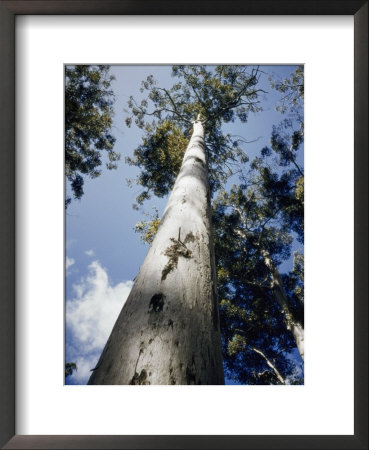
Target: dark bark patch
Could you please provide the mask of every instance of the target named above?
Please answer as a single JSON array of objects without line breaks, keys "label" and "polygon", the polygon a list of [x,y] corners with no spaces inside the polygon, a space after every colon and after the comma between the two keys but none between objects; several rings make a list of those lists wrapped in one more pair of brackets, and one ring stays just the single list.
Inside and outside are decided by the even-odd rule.
[{"label": "dark bark patch", "polygon": [[163,294],[159,293],[160,294],[155,294],[151,299],[149,305],[149,312],[156,312],[154,313],[160,312],[163,310],[164,302],[164,298],[165,298]]},{"label": "dark bark patch", "polygon": [[173,331],[173,323],[174,323],[172,319],[169,319],[167,324],[168,328],[171,327]]},{"label": "dark bark patch", "polygon": [[207,204],[210,205],[211,201],[210,203],[210,195],[209,188],[206,193]]},{"label": "dark bark patch", "polygon": [[203,168],[205,165],[204,161],[196,156],[192,155],[190,155],[186,157],[183,162],[185,163],[190,160],[194,160],[194,162],[199,163]]},{"label": "dark bark patch", "polygon": [[193,157],[194,161],[202,165],[203,166],[204,166],[204,162],[199,158],[197,157]]},{"label": "dark bark patch", "polygon": [[188,385],[195,385],[196,383],[196,369],[195,365],[194,358],[192,358],[192,364],[187,366],[186,371],[186,380]]},{"label": "dark bark patch", "polygon": [[184,240],[184,244],[191,243],[189,242],[194,242],[196,238],[195,237],[193,233],[191,232],[189,232],[186,236]]},{"label": "dark bark patch", "polygon": [[149,385],[150,383],[147,378],[148,378],[147,373],[145,369],[143,369],[139,375],[136,371],[130,383],[130,385]]},{"label": "dark bark patch", "polygon": [[170,383],[171,385],[175,385],[176,383],[176,379],[174,373],[173,374],[174,370],[173,367],[170,367],[169,371],[170,375]]},{"label": "dark bark patch", "polygon": [[169,260],[162,271],[162,275],[161,280],[165,280],[168,274],[172,271],[177,268],[178,264],[178,260],[180,256],[186,258],[190,258],[192,254],[190,250],[186,246],[186,245],[179,240],[172,238],[170,240],[174,243],[165,250],[164,254],[169,257]]}]

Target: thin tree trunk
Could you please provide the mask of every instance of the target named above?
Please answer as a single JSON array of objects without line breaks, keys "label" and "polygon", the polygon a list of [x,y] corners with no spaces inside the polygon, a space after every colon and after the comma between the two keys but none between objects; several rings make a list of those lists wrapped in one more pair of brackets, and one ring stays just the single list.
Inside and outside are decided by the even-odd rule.
[{"label": "thin tree trunk", "polygon": [[199,119],[194,124],[194,131],[183,160],[182,166],[154,240],[136,279],[131,292],[120,314],[99,360],[89,380],[90,384],[224,384],[217,294],[215,279],[215,264],[212,237],[211,216],[207,162],[204,147],[203,127]]},{"label": "thin tree trunk", "polygon": [[300,322],[295,319],[289,308],[288,303],[287,297],[284,290],[282,280],[278,270],[274,265],[267,251],[263,250],[263,255],[265,264],[270,271],[272,278],[272,286],[273,292],[278,303],[284,315],[287,327],[291,332],[294,337],[299,353],[303,361],[304,359],[304,329]]},{"label": "thin tree trunk", "polygon": [[260,355],[265,360],[267,364],[273,371],[276,377],[279,381],[281,384],[285,384],[285,380],[277,369],[276,367],[267,357],[262,351],[254,347],[252,347],[252,350]]}]

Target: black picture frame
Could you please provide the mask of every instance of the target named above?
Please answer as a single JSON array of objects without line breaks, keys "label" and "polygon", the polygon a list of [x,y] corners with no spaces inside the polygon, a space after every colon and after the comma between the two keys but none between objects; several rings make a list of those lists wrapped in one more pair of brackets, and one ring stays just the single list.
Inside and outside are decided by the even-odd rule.
[{"label": "black picture frame", "polygon": [[[16,0],[0,1],[0,222],[0,425],[0,445],[8,449],[157,449],[368,449],[368,192],[368,0],[241,0],[187,0],[181,3],[170,0]],[[15,228],[16,224],[15,203],[15,16],[22,14],[81,14],[85,15],[104,14],[136,14],[157,15],[161,14],[254,15],[354,15],[355,69],[354,112],[355,116],[354,135],[354,165],[355,215],[354,268],[355,272],[354,291],[355,324],[354,339],[354,384],[354,435],[294,436],[255,436],[251,435],[213,436],[138,436],[131,435],[117,436],[15,436],[15,296],[16,290],[15,267]]]}]

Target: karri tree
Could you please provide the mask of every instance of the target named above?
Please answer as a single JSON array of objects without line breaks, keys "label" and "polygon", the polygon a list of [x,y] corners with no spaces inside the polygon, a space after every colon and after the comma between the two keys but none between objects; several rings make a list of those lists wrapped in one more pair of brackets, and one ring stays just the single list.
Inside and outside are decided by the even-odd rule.
[{"label": "karri tree", "polygon": [[143,82],[141,90],[149,96],[138,103],[132,97],[128,102],[132,113],[127,119],[128,126],[134,121],[145,133],[142,143],[128,162],[139,167],[141,171],[138,182],[144,189],[137,200],[140,204],[153,193],[161,197],[172,191],[149,251],[98,362],[89,380],[89,384],[224,384],[212,228],[211,197],[232,172],[232,164],[245,158],[238,139],[221,132],[221,124],[237,120],[246,123],[249,112],[259,111],[257,82],[259,77],[259,70],[242,66],[219,66],[210,71],[205,66],[173,66],[173,74],[177,80],[171,89],[157,87],[152,77]]},{"label": "karri tree", "polygon": [[[84,177],[96,178],[101,174],[102,152],[106,150],[109,160],[106,164],[107,169],[114,169],[119,156],[114,150],[115,139],[110,133],[112,125],[114,96],[110,85],[114,78],[109,72],[109,66],[103,65],[94,66],[84,65],[75,65],[65,67],[65,176],[70,185],[71,193],[75,199],[80,199],[83,194]],[[69,195],[66,200],[66,207],[72,201]]]}]

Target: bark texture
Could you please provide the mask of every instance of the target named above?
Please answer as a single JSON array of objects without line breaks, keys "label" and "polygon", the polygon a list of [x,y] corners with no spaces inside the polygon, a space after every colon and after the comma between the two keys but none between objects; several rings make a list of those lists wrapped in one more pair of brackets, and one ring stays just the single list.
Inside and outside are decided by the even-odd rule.
[{"label": "bark texture", "polygon": [[202,123],[198,119],[194,124],[194,131],[184,157],[182,165],[157,233],[133,286],[132,290],[117,320],[99,360],[87,384],[137,384],[141,385],[156,384],[166,385],[175,384],[224,384],[217,294],[215,278],[215,264],[212,237],[211,216],[207,162],[205,153]]},{"label": "bark texture", "polygon": [[296,345],[302,359],[304,361],[304,329],[301,323],[296,320],[290,310],[288,305],[288,301],[283,287],[283,283],[280,275],[278,270],[274,265],[267,251],[263,251],[264,260],[266,265],[270,271],[272,278],[272,286],[273,292],[285,318],[287,329],[290,330],[295,339]]}]

